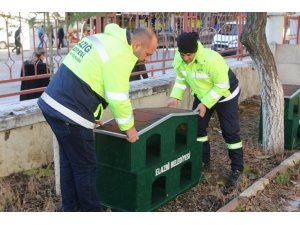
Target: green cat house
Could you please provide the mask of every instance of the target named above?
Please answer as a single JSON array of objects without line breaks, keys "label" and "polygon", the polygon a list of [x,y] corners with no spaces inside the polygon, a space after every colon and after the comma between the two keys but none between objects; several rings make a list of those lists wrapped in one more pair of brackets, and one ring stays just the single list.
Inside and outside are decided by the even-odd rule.
[{"label": "green cat house", "polygon": [[[300,146],[300,106],[299,102],[300,96],[300,85],[290,84],[282,84],[283,91],[284,97],[284,148],[287,149],[291,150],[295,149]],[[263,125],[262,110],[262,106],[261,104],[260,111],[260,118],[259,135],[258,139],[259,143],[262,143],[263,139]]]},{"label": "green cat house", "polygon": [[94,130],[95,134],[95,142],[97,158],[97,190],[101,204],[112,209],[112,211],[127,211],[131,212],[136,211],[154,211],[170,201],[180,194],[188,190],[202,181],[202,143],[197,141],[197,129],[198,113],[188,110],[166,107],[158,108],[141,108],[133,110],[135,125],[139,135],[139,140],[134,143],[127,142],[125,132],[120,131],[116,122],[114,119],[107,121],[104,125]]}]

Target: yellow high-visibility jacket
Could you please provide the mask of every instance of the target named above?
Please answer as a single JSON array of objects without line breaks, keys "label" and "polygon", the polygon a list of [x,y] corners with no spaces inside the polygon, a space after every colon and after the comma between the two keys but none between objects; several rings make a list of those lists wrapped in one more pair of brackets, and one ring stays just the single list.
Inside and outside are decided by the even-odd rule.
[{"label": "yellow high-visibility jacket", "polygon": [[126,29],[122,29],[116,24],[110,24],[105,27],[104,33],[88,36],[84,38],[75,45],[68,54],[47,88],[42,99],[49,105],[82,126],[93,129],[91,125],[95,123],[95,118],[101,117],[104,108],[108,105],[121,131],[130,129],[134,124],[131,102],[129,98],[129,78],[132,70],[138,59],[133,53],[132,47],[130,43],[130,36]]},{"label": "yellow high-visibility jacket", "polygon": [[215,105],[219,101],[224,100],[232,94],[238,93],[238,91],[234,92],[238,87],[238,81],[236,77],[231,71],[225,61],[223,57],[218,53],[212,50],[204,48],[202,44],[198,41],[198,49],[194,58],[192,62],[188,64],[185,63],[180,56],[180,52],[176,49],[174,60],[172,65],[176,72],[177,78],[176,76],[175,84],[172,90],[170,97],[182,100],[185,91],[188,86],[190,86],[192,90],[192,94],[195,94],[200,101],[208,108],[210,108]]}]

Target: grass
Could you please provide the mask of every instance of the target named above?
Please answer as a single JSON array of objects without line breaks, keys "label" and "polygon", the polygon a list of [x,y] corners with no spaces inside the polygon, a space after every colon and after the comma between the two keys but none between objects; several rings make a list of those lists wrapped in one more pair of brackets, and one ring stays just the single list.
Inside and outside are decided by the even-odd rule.
[{"label": "grass", "polygon": [[55,197],[55,183],[54,174],[50,168],[50,164],[45,168],[41,168],[33,170],[23,172],[23,173],[14,174],[8,177],[0,178],[0,212],[35,212],[39,211],[50,212],[54,212],[60,210],[56,207],[55,203],[60,201],[60,197]]},{"label": "grass", "polygon": [[280,175],[277,175],[275,179],[277,185],[278,184],[284,186],[288,186],[291,179],[291,175],[292,176],[297,174],[297,168],[293,167],[289,167],[286,171],[283,171],[278,174]]},{"label": "grass", "polygon": [[283,186],[287,186],[288,183],[290,179],[290,175],[287,171],[283,171],[278,174],[280,175],[277,175],[275,179],[276,183]]},{"label": "grass", "polygon": [[240,204],[237,208],[238,213],[239,212],[243,212],[246,206],[243,204],[241,206]]}]

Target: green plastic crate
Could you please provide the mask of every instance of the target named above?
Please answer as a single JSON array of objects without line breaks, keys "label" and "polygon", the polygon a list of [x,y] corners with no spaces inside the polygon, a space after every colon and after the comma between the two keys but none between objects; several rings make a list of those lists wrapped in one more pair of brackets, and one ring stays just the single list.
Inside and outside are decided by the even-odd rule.
[{"label": "green plastic crate", "polygon": [[[282,84],[283,91],[284,95],[284,147],[287,149],[292,149],[297,148],[300,144],[300,132],[299,128],[300,118],[300,106],[299,102],[300,94],[300,85],[286,84]],[[262,143],[263,136],[262,131],[263,131],[262,116],[262,106],[261,104],[260,111],[260,115],[259,132],[258,143]]]},{"label": "green plastic crate", "polygon": [[284,142],[285,148],[290,149],[294,149],[300,146],[300,118],[295,118],[291,120],[284,120]]},{"label": "green plastic crate", "polygon": [[299,102],[300,94],[300,85],[286,84],[282,84],[284,95],[284,118],[290,120],[300,117],[300,106]]},{"label": "green plastic crate", "polygon": [[[296,117],[296,116],[292,119],[284,119],[284,145],[285,149],[294,149],[300,146],[300,116]],[[262,132],[263,130],[262,117],[262,113],[260,109],[260,118],[259,135],[258,142],[261,143],[262,143],[263,136]]]},{"label": "green plastic crate", "polygon": [[100,201],[104,206],[109,207],[114,211],[154,211],[173,199],[179,194],[183,193],[203,180],[202,169],[202,143],[197,141],[197,126],[198,114],[188,110],[164,107],[160,108],[134,109],[135,122],[139,135],[139,140],[132,144],[127,141],[124,133],[118,131],[115,120],[111,120],[103,127],[95,130],[95,134],[97,161],[97,189]]},{"label": "green plastic crate", "polygon": [[291,119],[289,120],[300,117],[300,106],[299,102],[300,94],[299,92],[299,96],[295,96],[292,98],[285,98],[284,101],[284,118],[287,119]]}]

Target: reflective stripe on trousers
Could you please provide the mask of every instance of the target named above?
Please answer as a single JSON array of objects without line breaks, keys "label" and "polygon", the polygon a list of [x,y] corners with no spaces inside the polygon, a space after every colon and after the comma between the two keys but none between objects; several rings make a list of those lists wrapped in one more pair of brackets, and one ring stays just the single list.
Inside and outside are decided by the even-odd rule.
[{"label": "reflective stripe on trousers", "polygon": [[[210,109],[207,108],[204,117],[198,116],[198,125],[197,136],[202,138],[207,136],[207,130],[208,124],[215,109],[218,115],[222,132],[223,137],[226,143],[233,143],[228,147],[229,156],[231,160],[231,170],[243,170],[243,155],[242,144],[239,133],[240,129],[238,118],[238,102],[239,92],[235,97],[228,101],[216,104]],[[210,145],[208,141],[203,141],[203,155],[202,160],[206,163],[210,161]],[[198,98],[195,97],[192,110],[196,109],[200,102]]]}]

